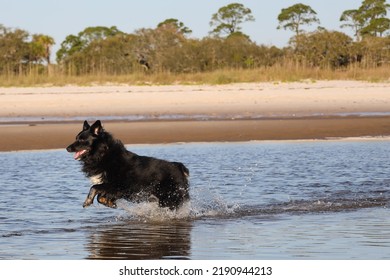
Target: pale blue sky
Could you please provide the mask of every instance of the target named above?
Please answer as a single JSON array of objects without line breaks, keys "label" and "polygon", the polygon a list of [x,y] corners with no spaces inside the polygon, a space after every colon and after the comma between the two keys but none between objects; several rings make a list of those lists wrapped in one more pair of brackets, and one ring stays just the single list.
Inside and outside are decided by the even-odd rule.
[{"label": "pale blue sky", "polygon": [[[276,30],[278,24],[277,17],[281,10],[297,3],[303,3],[312,7],[317,13],[323,27],[332,30],[341,30],[339,19],[342,12],[349,9],[357,9],[361,4],[363,0],[273,0],[269,1],[257,0],[143,0],[68,0],[64,1],[50,0],[0,0],[0,23],[8,27],[19,28],[26,30],[32,34],[41,33],[52,36],[56,42],[55,51],[67,35],[77,33],[90,26],[116,26],[122,31],[131,33],[140,28],[154,28],[159,23],[169,18],[175,18],[181,21],[193,31],[191,37],[200,38],[206,37],[211,29],[209,23],[212,15],[221,7],[234,2],[243,4],[251,9],[256,22],[250,22],[243,25],[243,32],[249,35],[252,40],[259,44],[274,45],[281,47],[285,46],[292,35],[290,31]],[[351,35],[350,29],[343,31]]]}]

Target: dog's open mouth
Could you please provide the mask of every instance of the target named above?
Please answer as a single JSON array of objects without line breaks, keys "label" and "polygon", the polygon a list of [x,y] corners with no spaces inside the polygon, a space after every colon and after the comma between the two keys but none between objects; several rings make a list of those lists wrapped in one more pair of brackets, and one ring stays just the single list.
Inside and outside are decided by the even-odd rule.
[{"label": "dog's open mouth", "polygon": [[74,155],[74,159],[76,160],[80,160],[81,159],[83,155],[87,153],[87,150],[79,150],[81,151],[77,151]]}]

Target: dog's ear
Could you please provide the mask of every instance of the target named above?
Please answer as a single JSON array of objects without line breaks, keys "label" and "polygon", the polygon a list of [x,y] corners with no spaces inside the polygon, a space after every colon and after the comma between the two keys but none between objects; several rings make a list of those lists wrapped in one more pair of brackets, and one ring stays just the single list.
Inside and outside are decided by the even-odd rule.
[{"label": "dog's ear", "polygon": [[92,132],[96,135],[99,135],[102,131],[103,133],[103,128],[101,124],[100,120],[98,120],[90,127],[92,128],[90,128]]},{"label": "dog's ear", "polygon": [[88,130],[90,127],[89,122],[88,124],[87,120],[85,120],[83,126],[83,131]]}]

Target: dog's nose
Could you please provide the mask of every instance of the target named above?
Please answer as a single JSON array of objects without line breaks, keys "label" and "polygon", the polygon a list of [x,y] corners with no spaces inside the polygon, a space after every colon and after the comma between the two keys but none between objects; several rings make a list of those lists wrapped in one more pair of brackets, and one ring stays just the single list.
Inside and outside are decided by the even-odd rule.
[{"label": "dog's nose", "polygon": [[73,150],[72,145],[70,145],[66,148],[67,152],[72,152]]}]

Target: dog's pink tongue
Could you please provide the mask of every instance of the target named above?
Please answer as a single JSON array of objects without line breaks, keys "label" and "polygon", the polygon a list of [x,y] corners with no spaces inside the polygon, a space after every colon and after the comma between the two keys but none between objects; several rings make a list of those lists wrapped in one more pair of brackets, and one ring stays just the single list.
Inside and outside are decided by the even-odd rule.
[{"label": "dog's pink tongue", "polygon": [[82,154],[83,154],[87,151],[86,150],[82,150],[77,152],[74,154],[74,159],[76,160],[80,158]]}]

